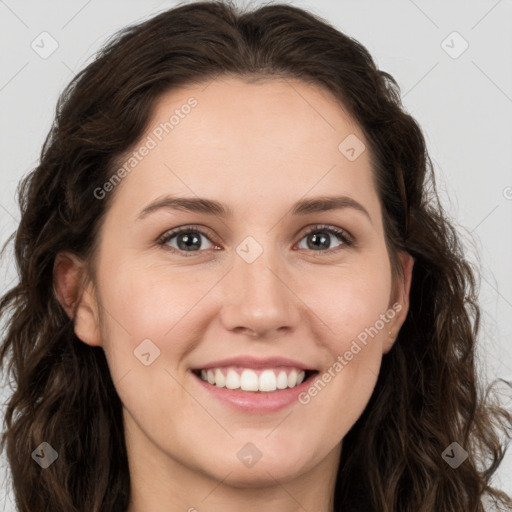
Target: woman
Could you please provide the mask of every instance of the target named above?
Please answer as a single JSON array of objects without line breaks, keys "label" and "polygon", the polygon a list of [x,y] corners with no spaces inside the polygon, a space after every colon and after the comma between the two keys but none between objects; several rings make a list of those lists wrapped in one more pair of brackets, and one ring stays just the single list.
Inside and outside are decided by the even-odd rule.
[{"label": "woman", "polygon": [[56,121],[43,148],[40,165],[24,180],[19,191],[22,219],[14,240],[21,281],[0,301],[0,314],[11,310],[0,359],[9,357],[17,387],[8,404],[4,437],[19,511],[218,511],[243,510],[292,511],[482,511],[487,499],[509,508],[512,500],[489,483],[503,456],[500,433],[509,434],[511,415],[483,392],[474,367],[479,315],[473,275],[454,230],[437,202],[430,162],[420,127],[401,107],[398,87],[391,76],[377,69],[366,48],[309,13],[289,5],[269,5],[245,14],[226,2],[200,2],[177,7],[119,33],[73,81],[60,99]]}]

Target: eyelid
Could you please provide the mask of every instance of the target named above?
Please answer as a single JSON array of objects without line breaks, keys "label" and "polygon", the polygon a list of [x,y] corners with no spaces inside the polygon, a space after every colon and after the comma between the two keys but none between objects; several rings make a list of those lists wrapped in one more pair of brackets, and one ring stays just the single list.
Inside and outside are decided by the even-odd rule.
[{"label": "eyelid", "polygon": [[[211,241],[216,243],[215,240],[216,236],[212,235],[213,232],[208,228],[204,226],[200,225],[187,225],[175,228],[174,228],[165,232],[157,238],[156,243],[160,245],[165,245],[170,239],[183,232],[196,232],[207,237]],[[182,253],[186,251],[178,251]],[[196,251],[199,252],[205,252],[203,251]],[[172,250],[173,248],[169,248]]]},{"label": "eyelid", "polygon": [[[338,237],[343,241],[344,245],[351,246],[355,245],[355,241],[353,236],[346,230],[332,225],[326,224],[315,224],[317,225],[310,226],[306,232],[302,233],[301,239],[311,233],[317,231],[321,231],[323,230],[334,234]],[[332,252],[332,250],[328,250],[326,251],[317,251],[320,252]]]},{"label": "eyelid", "polygon": [[[305,228],[299,239],[298,243],[306,236],[316,231],[323,231],[328,232],[339,238],[342,243],[338,248],[316,251],[311,250],[308,252],[317,253],[321,255],[330,255],[335,254],[344,247],[351,247],[356,245],[355,239],[347,230],[333,225],[325,224],[315,224]],[[205,226],[192,224],[174,228],[165,232],[157,238],[156,243],[165,247],[168,241],[183,232],[195,232],[208,238],[212,243],[217,244],[215,236],[212,236],[212,231]],[[205,252],[205,250],[193,251],[183,251],[170,247],[165,248],[171,252],[177,253],[186,257]]]}]

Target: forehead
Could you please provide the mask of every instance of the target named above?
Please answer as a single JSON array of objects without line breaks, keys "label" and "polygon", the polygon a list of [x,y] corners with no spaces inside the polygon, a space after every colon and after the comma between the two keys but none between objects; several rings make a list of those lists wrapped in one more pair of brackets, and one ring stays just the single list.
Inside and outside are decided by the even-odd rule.
[{"label": "forehead", "polygon": [[[222,77],[208,82],[173,89],[161,95],[155,103],[146,130],[136,145],[127,152],[120,161],[127,171],[117,191],[123,201],[140,206],[165,192],[180,195],[220,198],[227,203],[243,207],[250,198],[259,201],[282,201],[284,195],[295,200],[307,195],[326,195],[334,191],[364,196],[373,193],[370,158],[361,129],[336,98],[323,88],[296,80],[272,79],[249,83],[239,78]],[[360,152],[356,159],[346,157],[347,144]]]}]

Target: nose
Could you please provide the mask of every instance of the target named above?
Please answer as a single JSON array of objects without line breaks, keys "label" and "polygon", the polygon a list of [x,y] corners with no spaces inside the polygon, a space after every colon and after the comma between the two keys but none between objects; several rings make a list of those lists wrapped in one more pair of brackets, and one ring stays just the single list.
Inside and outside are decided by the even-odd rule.
[{"label": "nose", "polygon": [[223,297],[223,304],[221,314],[221,319],[224,326],[228,330],[249,335],[255,337],[270,337],[282,331],[295,331],[301,316],[300,311],[300,301],[286,280],[291,281],[290,274],[283,271],[283,265],[279,265],[274,257],[270,260],[269,251],[264,251],[257,259],[250,263],[235,254],[233,267],[224,280]]}]

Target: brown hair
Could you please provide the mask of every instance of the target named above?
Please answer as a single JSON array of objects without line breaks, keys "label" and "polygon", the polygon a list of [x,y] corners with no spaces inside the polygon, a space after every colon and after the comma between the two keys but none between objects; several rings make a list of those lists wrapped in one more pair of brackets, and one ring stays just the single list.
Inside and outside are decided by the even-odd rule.
[{"label": "brown hair", "polygon": [[[318,17],[291,5],[275,4],[244,12],[227,2],[195,2],[176,7],[117,33],[86,68],[77,75],[59,98],[55,121],[42,149],[39,165],[21,181],[19,189],[20,225],[8,241],[14,240],[19,282],[0,299],[0,315],[10,314],[0,352],[0,364],[10,352],[9,368],[16,385],[6,410],[2,449],[5,445],[19,512],[50,511],[124,512],[129,504],[130,484],[121,407],[102,349],[79,341],[53,290],[53,264],[59,251],[71,251],[89,262],[92,276],[98,231],[116,191],[99,201],[93,191],[107,182],[115,171],[119,156],[133,146],[146,128],[152,106],[160,95],[174,87],[211,80],[220,75],[234,75],[249,81],[261,77],[293,77],[329,90],[359,124],[368,142],[383,215],[386,238],[394,264],[398,250],[408,251],[415,259],[408,314],[392,350],[384,356],[378,381],[368,406],[344,439],[334,498],[335,510],[393,512],[482,512],[484,496],[510,508],[512,500],[489,482],[505,454],[499,432],[510,435],[511,415],[483,388],[476,374],[475,346],[480,317],[474,272],[464,257],[458,235],[439,204],[430,160],[420,126],[402,108],[399,87],[391,75],[378,69],[365,47]],[[57,450],[60,458],[44,471],[32,460],[31,453],[44,440]],[[470,454],[467,460],[454,470],[442,459],[442,452],[455,440]]]}]

